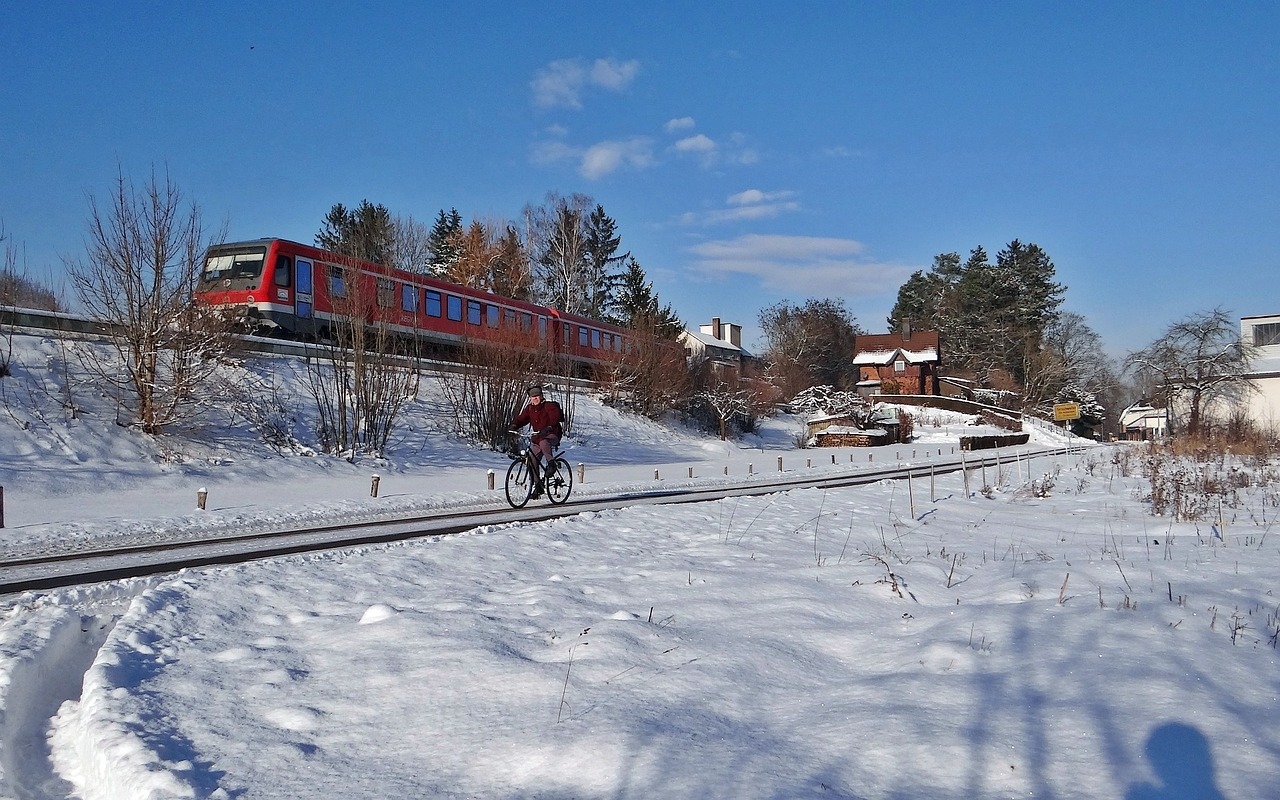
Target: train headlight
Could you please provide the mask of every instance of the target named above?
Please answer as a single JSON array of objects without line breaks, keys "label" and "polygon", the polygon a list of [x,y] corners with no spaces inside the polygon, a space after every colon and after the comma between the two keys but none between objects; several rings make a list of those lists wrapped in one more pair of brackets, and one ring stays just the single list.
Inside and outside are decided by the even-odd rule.
[{"label": "train headlight", "polygon": [[250,305],[254,304],[255,300],[254,296],[251,293],[247,298],[246,302]]}]

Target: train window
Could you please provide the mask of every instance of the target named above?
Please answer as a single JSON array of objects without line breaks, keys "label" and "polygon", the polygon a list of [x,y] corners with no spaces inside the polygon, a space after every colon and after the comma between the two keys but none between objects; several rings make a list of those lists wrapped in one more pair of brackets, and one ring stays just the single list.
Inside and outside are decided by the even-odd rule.
[{"label": "train window", "polygon": [[591,339],[591,347],[594,349],[600,349],[601,345],[601,331],[593,329],[590,331]]},{"label": "train window", "polygon": [[548,322],[546,317],[538,316],[538,339],[543,340],[547,339],[548,327]]},{"label": "train window", "polygon": [[204,278],[211,280],[226,278],[247,278],[261,275],[266,253],[264,248],[254,248],[249,252],[229,253],[217,255],[210,255],[205,262],[204,271]]},{"label": "train window", "polygon": [[477,326],[481,324],[481,303],[476,300],[467,300],[467,322]]},{"label": "train window", "polygon": [[332,266],[330,269],[330,296],[343,298],[347,295],[345,270],[339,266]]},{"label": "train window", "polygon": [[425,299],[425,312],[428,316],[437,317],[442,316],[442,295],[439,291],[428,289],[424,291]]},{"label": "train window", "polygon": [[[623,351],[623,338],[620,336],[614,336],[614,351],[620,353]],[[629,346],[628,349],[629,352]]]},{"label": "train window", "polygon": [[587,347],[589,343],[588,329],[584,326],[578,326],[578,342],[581,347]]},{"label": "train window", "polygon": [[416,313],[417,307],[417,292],[416,287],[408,284],[403,284],[401,293],[402,299],[402,310],[412,313]]},{"label": "train window", "polygon": [[292,260],[290,257],[281,255],[276,258],[274,273],[274,285],[278,287],[287,287],[290,285],[292,269]]},{"label": "train window", "polygon": [[447,295],[447,301],[448,319],[454,321],[462,321],[462,300],[459,296]]},{"label": "train window", "polygon": [[505,327],[512,329],[516,327],[517,316],[515,311],[510,309],[505,309],[503,313],[503,323]]},{"label": "train window", "polygon": [[392,305],[395,292],[395,282],[387,278],[378,278],[376,282],[377,291],[376,296],[377,305],[384,308]]},{"label": "train window", "polygon": [[488,326],[492,328],[498,328],[500,317],[500,310],[498,306],[490,304],[485,304],[485,315]]},{"label": "train window", "polygon": [[523,311],[520,315],[520,330],[526,333],[530,332],[532,329],[532,314]]}]

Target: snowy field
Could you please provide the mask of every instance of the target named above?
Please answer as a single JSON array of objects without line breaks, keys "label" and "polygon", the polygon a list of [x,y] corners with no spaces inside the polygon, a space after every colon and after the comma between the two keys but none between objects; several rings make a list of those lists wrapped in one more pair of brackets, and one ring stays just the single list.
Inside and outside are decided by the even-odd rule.
[{"label": "snowy field", "polygon": [[[1136,451],[1118,445],[1019,460],[983,472],[927,478],[928,457],[975,430],[957,416],[925,411],[912,444],[874,450],[874,460],[920,463],[916,480],[592,514],[557,522],[482,528],[466,535],[264,561],[0,599],[0,797],[7,798],[743,798],[1280,798],[1280,687],[1276,643],[1280,611],[1280,538],[1267,535],[1277,512],[1273,488],[1241,490],[1217,521],[1179,522],[1149,515]],[[147,442],[115,424],[107,401],[78,386],[75,419],[66,411],[58,342],[18,336],[12,377],[0,379],[6,411],[0,453],[6,519],[0,549],[16,552],[323,519],[377,518],[425,508],[501,502],[484,484],[488,469],[505,470],[507,458],[459,442],[428,380],[386,460],[373,463],[272,451],[230,410],[186,441]],[[605,494],[655,483],[724,482],[772,470],[865,469],[865,452],[796,449],[798,420],[772,420],[757,437],[730,444],[627,417],[580,397],[567,457],[587,470],[581,492]],[[266,362],[257,371],[289,386],[287,364]],[[1052,431],[1036,430],[1032,443],[1060,445]],[[209,490],[208,511],[194,511],[196,489]],[[369,497],[371,474],[380,474],[380,497]]]}]

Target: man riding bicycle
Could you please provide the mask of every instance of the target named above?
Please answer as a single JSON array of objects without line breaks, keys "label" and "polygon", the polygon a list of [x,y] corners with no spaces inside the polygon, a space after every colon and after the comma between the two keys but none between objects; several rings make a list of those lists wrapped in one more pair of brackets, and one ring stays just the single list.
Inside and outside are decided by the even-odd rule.
[{"label": "man riding bicycle", "polygon": [[563,413],[559,404],[555,401],[544,400],[542,386],[536,384],[528,387],[528,402],[522,410],[511,423],[511,430],[519,430],[528,424],[533,431],[531,438],[531,450],[541,458],[539,465],[538,485],[535,489],[534,497],[540,496],[542,492],[543,478],[551,478],[555,469],[554,455],[563,435]]}]

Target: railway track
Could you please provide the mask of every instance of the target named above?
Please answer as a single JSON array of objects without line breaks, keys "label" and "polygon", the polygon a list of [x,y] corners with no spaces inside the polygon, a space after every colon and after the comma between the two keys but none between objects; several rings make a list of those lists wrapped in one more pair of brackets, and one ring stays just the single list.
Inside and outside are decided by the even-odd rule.
[{"label": "railway track", "polygon": [[[264,558],[323,550],[348,548],[425,537],[448,536],[484,526],[538,522],[580,514],[644,505],[704,502],[739,496],[762,495],[803,488],[839,488],[863,485],[886,479],[902,480],[1011,464],[1014,454],[983,450],[920,464],[889,465],[813,476],[787,475],[737,485],[630,492],[611,497],[572,500],[564,506],[534,506],[516,510],[491,504],[464,507],[440,513],[369,522],[230,533],[213,538],[175,538],[164,542],[88,551],[74,551],[0,561],[0,595],[169,573],[186,568],[241,563]],[[1062,449],[1022,447],[1016,453],[1022,459],[1065,454]]]}]

